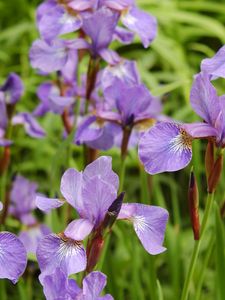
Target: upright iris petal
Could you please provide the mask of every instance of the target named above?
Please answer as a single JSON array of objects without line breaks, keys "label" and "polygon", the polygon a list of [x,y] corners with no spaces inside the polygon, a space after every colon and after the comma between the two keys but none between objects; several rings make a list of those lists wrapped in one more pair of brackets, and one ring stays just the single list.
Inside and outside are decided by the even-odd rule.
[{"label": "upright iris petal", "polygon": [[14,283],[16,283],[21,275],[22,275],[25,269],[27,261],[26,255],[26,251],[22,243],[14,234],[7,232],[0,232],[0,278],[5,278],[9,279]]},{"label": "upright iris petal", "polygon": [[201,69],[202,71],[207,73],[215,78],[216,77],[220,77],[225,78],[225,46],[222,46],[215,55],[211,58],[204,59],[201,64]]}]

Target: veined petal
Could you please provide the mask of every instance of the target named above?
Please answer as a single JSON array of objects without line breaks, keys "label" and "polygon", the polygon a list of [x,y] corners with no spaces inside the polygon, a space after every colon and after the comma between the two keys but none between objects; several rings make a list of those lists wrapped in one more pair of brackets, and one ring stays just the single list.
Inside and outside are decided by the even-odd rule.
[{"label": "veined petal", "polygon": [[85,219],[78,219],[76,220],[75,220],[70,223],[69,224],[64,232],[65,235],[70,238],[77,241],[81,241],[85,239],[90,233],[92,230],[94,226],[89,220]]},{"label": "veined petal", "polygon": [[81,190],[83,181],[83,177],[82,172],[78,172],[76,169],[70,168],[69,168],[62,176],[60,189],[62,194],[70,205],[72,205],[77,210],[80,215],[83,215],[84,209],[84,207],[81,194]]},{"label": "veined petal", "polygon": [[83,295],[85,300],[99,299],[113,299],[109,294],[108,296],[107,294],[107,298],[105,298],[106,296],[100,297],[100,294],[106,285],[106,281],[107,279],[106,275],[100,272],[96,271],[94,272],[92,272],[84,278],[83,283]]},{"label": "veined petal", "polygon": [[157,21],[155,17],[145,12],[138,9],[137,7],[133,6],[126,14],[122,15],[122,21],[125,26],[139,35],[143,44],[146,49],[155,38],[157,33]]},{"label": "veined petal", "polygon": [[113,186],[106,182],[102,180],[100,176],[98,176],[98,175],[85,182],[82,188],[82,196],[83,204],[85,208],[85,218],[88,218],[90,222],[94,224],[96,226],[103,220],[108,209],[117,196],[117,192],[115,188]]},{"label": "veined petal", "polygon": [[0,235],[0,278],[5,278],[9,279],[14,283],[16,283],[21,275],[22,275],[25,269],[27,261],[26,255],[26,251],[22,243],[18,238],[17,236],[11,233],[7,232],[1,232]]},{"label": "veined petal", "polygon": [[38,208],[46,213],[48,213],[53,209],[61,207],[65,202],[59,199],[53,198],[49,198],[44,196],[38,195],[37,194],[35,201]]},{"label": "veined petal", "polygon": [[214,87],[211,83],[209,77],[209,75],[205,73],[199,73],[195,78],[192,87],[190,95],[190,101],[193,109],[201,118],[211,125],[214,126],[220,111],[220,105],[219,98],[217,95],[216,89]]},{"label": "veined petal", "polygon": [[101,156],[93,162],[88,165],[85,169],[83,174],[85,182],[96,176],[98,176],[101,180],[105,181],[109,184],[113,184],[111,185],[117,190],[119,186],[119,178],[117,174],[112,170],[112,158],[108,156]]},{"label": "veined petal", "polygon": [[127,219],[133,222],[133,225],[136,233],[142,244],[147,252],[154,255],[165,251],[166,250],[162,245],[164,238],[165,230],[168,219],[168,211],[160,207],[141,204],[133,203],[135,204],[122,204],[122,206],[119,214],[118,219]]},{"label": "veined petal", "polygon": [[86,266],[86,253],[81,243],[68,238],[63,234],[55,235],[57,234],[51,234],[44,237],[39,243],[37,250],[37,257],[40,268],[42,273],[40,280],[42,281],[45,276],[53,273],[56,268],[58,267],[69,276],[70,275],[77,273],[84,270]]},{"label": "veined petal", "polygon": [[201,71],[205,72],[213,76],[214,77],[220,77],[225,78],[225,46],[222,46],[215,55],[211,58],[204,59],[201,64]]},{"label": "veined petal", "polygon": [[147,173],[154,174],[169,171],[175,171],[184,168],[190,161],[192,157],[192,137],[183,129],[181,125],[167,122],[163,123],[163,122],[157,124],[148,130],[141,138],[139,144],[139,157],[143,164]]}]

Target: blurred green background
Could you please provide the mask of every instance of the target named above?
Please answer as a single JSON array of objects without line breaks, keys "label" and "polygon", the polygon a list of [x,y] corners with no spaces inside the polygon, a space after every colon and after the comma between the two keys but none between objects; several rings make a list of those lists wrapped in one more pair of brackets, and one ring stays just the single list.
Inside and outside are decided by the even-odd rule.
[{"label": "blurred green background", "polygon": [[[135,300],[152,299],[179,300],[180,295],[194,242],[188,212],[187,194],[188,180],[190,167],[178,172],[161,174],[151,177],[146,175],[140,168],[136,148],[129,153],[125,181],[126,201],[148,203],[167,207],[170,213],[170,222],[167,228],[166,240],[165,244],[168,249],[165,253],[156,257],[149,256],[139,243],[130,226],[118,223],[114,228],[104,260],[102,269],[108,276],[107,290],[118,300]],[[225,0],[217,1],[174,1],[165,1],[138,0],[139,7],[157,17],[158,21],[158,36],[148,49],[144,49],[137,38],[131,46],[114,45],[118,52],[124,57],[137,60],[141,78],[153,94],[162,97],[163,104],[163,113],[177,120],[188,122],[199,120],[189,105],[189,96],[193,75],[199,72],[201,59],[211,57],[225,42]],[[39,121],[47,132],[47,137],[42,140],[30,139],[19,127],[14,130],[15,144],[13,148],[12,161],[10,169],[10,178],[19,172],[30,179],[36,180],[39,184],[39,191],[52,195],[59,194],[59,184],[62,173],[69,166],[81,168],[82,164],[81,148],[73,146],[68,149],[68,140],[62,142],[62,125],[59,116],[48,114]],[[38,102],[36,91],[39,84],[45,80],[32,69],[29,63],[28,53],[32,42],[39,36],[35,26],[35,9],[41,1],[33,0],[0,0],[0,85],[11,71],[17,72],[24,81],[26,92],[18,106],[18,111],[32,111]],[[203,243],[197,270],[194,276],[195,281],[191,288],[191,299],[195,299],[199,281],[203,279],[202,299],[218,299],[218,279],[220,275],[216,261],[215,240],[209,250],[209,242],[207,238]],[[204,206],[206,195],[206,184],[204,168],[204,151],[206,144],[195,140],[192,161],[199,186],[201,211]],[[26,290],[26,281],[21,281],[16,289],[12,289],[13,285],[6,283],[11,299],[18,299],[18,292],[23,299],[43,299],[41,288],[37,281],[37,272],[30,289]],[[58,214],[54,213],[46,220],[56,232],[64,229],[63,210]],[[119,172],[120,162],[118,148],[104,153],[113,156],[113,163],[115,171]],[[215,198],[220,205],[225,198],[224,181],[224,173]],[[225,81],[219,80],[215,83],[220,94],[225,93]],[[9,221],[8,227],[17,230],[17,225]],[[158,280],[157,287],[153,284],[156,269]],[[214,214],[210,221],[214,225]],[[30,268],[35,268],[31,263]]]}]

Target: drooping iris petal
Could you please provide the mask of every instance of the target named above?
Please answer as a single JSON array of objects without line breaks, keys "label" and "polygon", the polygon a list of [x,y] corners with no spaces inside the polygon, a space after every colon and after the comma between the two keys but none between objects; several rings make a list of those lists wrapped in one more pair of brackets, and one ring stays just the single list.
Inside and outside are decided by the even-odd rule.
[{"label": "drooping iris petal", "polygon": [[89,220],[85,219],[78,219],[76,220],[75,220],[70,223],[69,224],[64,232],[65,235],[70,238],[77,241],[81,241],[85,239],[90,233],[92,230],[94,226]]},{"label": "drooping iris petal", "polygon": [[82,198],[83,204],[85,208],[85,218],[88,218],[91,223],[95,224],[96,227],[103,219],[108,209],[117,196],[117,192],[115,188],[111,185],[102,180],[98,175],[85,182],[84,182],[82,190]]},{"label": "drooping iris petal", "polygon": [[43,281],[44,276],[48,275],[54,272],[57,267],[60,267],[68,276],[79,272],[84,270],[86,266],[86,253],[81,243],[70,239],[65,237],[66,236],[61,237],[55,234],[51,234],[44,237],[39,243],[37,250],[37,257],[40,268],[42,273],[41,277]]},{"label": "drooping iris petal", "polygon": [[168,218],[168,212],[164,209],[160,207],[134,203],[135,204],[122,204],[122,206],[119,214],[118,219],[127,219],[132,221],[135,231],[146,251],[153,255],[158,254],[166,250],[162,245],[164,238],[165,231],[166,225]]},{"label": "drooping iris petal", "polygon": [[94,116],[88,116],[88,117],[84,119],[78,127],[77,132],[76,130],[75,140],[76,144],[80,145],[81,144],[86,142],[93,141],[97,139],[103,134],[103,130],[102,126],[97,124],[96,121],[96,117]]},{"label": "drooping iris petal", "polygon": [[26,230],[20,232],[19,237],[20,240],[23,244],[24,245],[27,252],[27,253],[31,253],[35,254],[36,252],[39,241],[46,235],[50,234],[51,232],[49,228],[47,226],[43,225],[36,225],[38,226],[31,227]]},{"label": "drooping iris petal", "polygon": [[4,97],[7,104],[14,104],[19,100],[22,95],[24,91],[24,88],[23,83],[21,79],[18,75],[14,73],[10,73],[7,79],[4,84],[0,87],[0,91],[4,92]]},{"label": "drooping iris petal", "polygon": [[103,273],[96,271],[94,272],[92,272],[84,278],[83,283],[83,300],[90,300],[94,299],[98,300],[102,299],[107,300],[113,300],[112,296],[110,295],[106,295],[101,297],[100,295],[106,284],[107,277]]},{"label": "drooping iris petal", "polygon": [[143,44],[146,49],[155,38],[157,33],[157,22],[155,17],[145,12],[138,9],[137,7],[133,6],[128,12],[122,16],[122,21],[125,26],[139,35]]},{"label": "drooping iris petal", "polygon": [[130,44],[133,41],[134,35],[133,33],[121,27],[117,26],[114,31],[114,39],[118,40],[122,43],[126,44]]},{"label": "drooping iris petal", "polygon": [[68,56],[68,50],[65,45],[65,42],[62,40],[58,40],[54,41],[51,45],[47,44],[45,41],[41,40],[36,40],[32,45],[31,49],[30,50],[30,61],[33,68],[37,68],[44,72],[48,72],[47,73],[55,71],[61,70],[67,62]]},{"label": "drooping iris petal", "polygon": [[12,120],[13,125],[24,125],[25,130],[28,135],[35,138],[43,138],[45,135],[45,133],[44,129],[43,129],[32,115],[33,114],[27,113],[20,113],[16,115],[15,115]]},{"label": "drooping iris petal", "polygon": [[72,32],[78,30],[82,25],[82,20],[80,16],[78,15],[72,15],[67,12],[62,6],[57,5],[50,10],[45,14],[42,17],[40,22],[38,22],[38,28],[43,39],[49,42],[56,38],[59,34],[60,35]]},{"label": "drooping iris petal", "polygon": [[39,195],[37,195],[35,201],[36,205],[38,208],[46,213],[48,213],[53,209],[61,207],[65,202],[59,199],[55,198],[49,198]]},{"label": "drooping iris petal", "polygon": [[192,137],[188,134],[182,128],[179,124],[169,123],[167,122],[163,123],[163,122],[157,124],[153,127],[148,130],[141,138],[139,144],[139,157],[143,164],[147,173],[154,174],[162,172],[175,171],[184,168],[190,161],[192,157],[191,142],[192,144]]},{"label": "drooping iris petal", "polygon": [[101,180],[105,181],[109,184],[113,185],[116,190],[118,189],[119,185],[119,180],[118,176],[112,169],[112,158],[108,156],[101,156],[93,162],[88,165],[85,169],[83,174],[84,180],[88,181],[90,179],[96,176],[98,176]]},{"label": "drooping iris petal", "polygon": [[222,46],[215,55],[211,58],[209,58],[202,60],[201,67],[201,71],[202,71],[211,75],[214,77],[220,77],[225,78],[225,46]]},{"label": "drooping iris petal", "polygon": [[190,100],[193,110],[204,120],[211,125],[214,126],[220,111],[220,105],[219,98],[217,94],[216,90],[211,83],[209,77],[209,75],[205,73],[199,73],[195,78],[195,79],[193,83],[190,95]]},{"label": "drooping iris petal", "polygon": [[42,284],[44,288],[44,293],[47,300],[57,300],[59,299],[64,300],[62,299],[71,300],[75,300],[77,295],[81,293],[81,289],[79,287],[76,283],[74,279],[69,279],[67,275],[59,268],[57,267],[53,273],[44,277],[42,283]]},{"label": "drooping iris petal", "polygon": [[14,283],[16,283],[21,275],[22,275],[25,269],[27,261],[26,255],[26,251],[22,243],[18,238],[18,237],[11,233],[7,232],[1,232],[0,235],[0,278],[5,278],[9,279]]},{"label": "drooping iris petal", "polygon": [[62,194],[70,205],[72,205],[78,211],[80,215],[82,215],[84,211],[84,205],[81,196],[81,190],[83,181],[83,177],[82,172],[78,172],[78,171],[72,168],[70,168],[64,173],[61,180],[61,184],[60,189]]}]

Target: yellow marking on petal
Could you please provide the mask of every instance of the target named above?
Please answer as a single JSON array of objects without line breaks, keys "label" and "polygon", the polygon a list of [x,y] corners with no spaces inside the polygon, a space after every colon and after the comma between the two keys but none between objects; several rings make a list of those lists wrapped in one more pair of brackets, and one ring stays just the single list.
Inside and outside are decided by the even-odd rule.
[{"label": "yellow marking on petal", "polygon": [[151,127],[156,123],[156,120],[152,118],[148,118],[150,119],[146,119],[138,121],[135,125],[135,129],[140,130],[138,131],[142,131],[146,130]]}]

